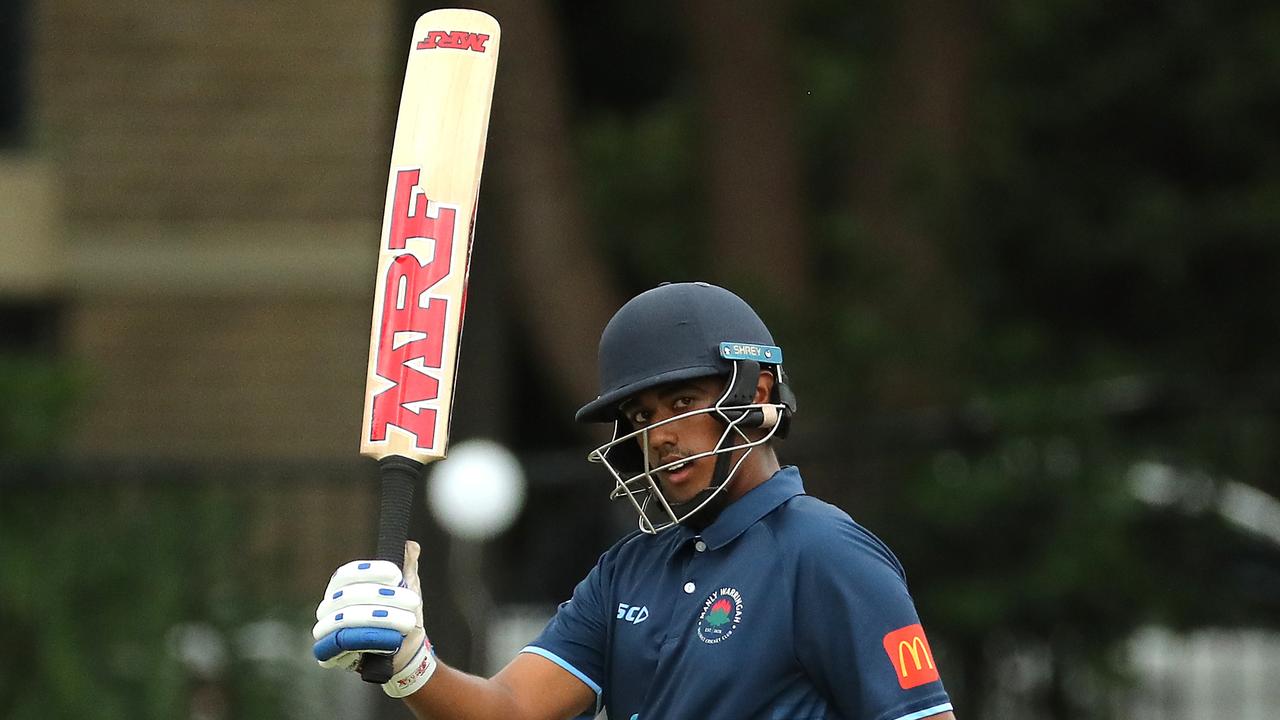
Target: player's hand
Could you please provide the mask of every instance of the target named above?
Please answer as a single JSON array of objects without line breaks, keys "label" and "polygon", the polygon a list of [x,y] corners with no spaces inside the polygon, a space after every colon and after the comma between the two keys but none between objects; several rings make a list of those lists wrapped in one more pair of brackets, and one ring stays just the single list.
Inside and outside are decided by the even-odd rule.
[{"label": "player's hand", "polygon": [[420,546],[411,540],[406,545],[404,571],[387,561],[354,561],[340,567],[331,578],[322,601],[317,608],[313,652],[321,666],[356,670],[362,653],[393,654],[393,676],[382,688],[391,697],[403,697],[415,691],[427,681],[436,668],[436,660],[424,629],[420,584],[417,569]]}]

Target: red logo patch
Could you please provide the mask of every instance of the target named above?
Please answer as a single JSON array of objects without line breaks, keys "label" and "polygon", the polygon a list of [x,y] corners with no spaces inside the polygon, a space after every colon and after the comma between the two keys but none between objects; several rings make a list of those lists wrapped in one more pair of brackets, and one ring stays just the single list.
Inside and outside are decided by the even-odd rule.
[{"label": "red logo patch", "polygon": [[884,638],[883,643],[885,650],[894,669],[901,688],[908,689],[939,680],[939,676],[930,647],[920,624],[914,624],[889,633]]}]

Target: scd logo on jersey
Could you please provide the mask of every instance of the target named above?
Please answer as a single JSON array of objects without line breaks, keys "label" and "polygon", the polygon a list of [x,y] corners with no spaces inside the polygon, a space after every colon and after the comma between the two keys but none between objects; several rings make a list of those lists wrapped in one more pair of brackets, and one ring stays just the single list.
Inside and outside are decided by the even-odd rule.
[{"label": "scd logo on jersey", "polygon": [[619,603],[616,618],[632,624],[638,624],[644,622],[649,616],[649,612],[646,606],[636,606],[623,603]]},{"label": "scd logo on jersey", "polygon": [[708,644],[717,644],[729,638],[741,622],[743,607],[742,595],[734,588],[722,588],[708,595],[698,620],[697,632],[699,639]]}]

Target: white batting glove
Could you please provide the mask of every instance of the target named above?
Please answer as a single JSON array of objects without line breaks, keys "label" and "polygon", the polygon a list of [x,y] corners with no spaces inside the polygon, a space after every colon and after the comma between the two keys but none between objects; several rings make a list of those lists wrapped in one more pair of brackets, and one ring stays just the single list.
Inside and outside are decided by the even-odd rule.
[{"label": "white batting glove", "polygon": [[406,544],[404,572],[388,561],[354,561],[341,566],[332,576],[316,614],[317,621],[313,628],[313,652],[321,667],[355,670],[362,653],[393,654],[393,677],[383,685],[384,692],[393,697],[404,697],[414,692],[427,682],[438,665],[424,629],[420,584],[417,569],[420,546],[409,540]]}]

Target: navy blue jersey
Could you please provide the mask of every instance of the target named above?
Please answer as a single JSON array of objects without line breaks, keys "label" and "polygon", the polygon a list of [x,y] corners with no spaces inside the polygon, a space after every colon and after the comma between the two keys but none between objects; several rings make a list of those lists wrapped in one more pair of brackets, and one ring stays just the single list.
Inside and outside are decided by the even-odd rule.
[{"label": "navy blue jersey", "polygon": [[524,649],[552,660],[587,684],[613,720],[733,719],[843,720],[916,720],[951,709],[897,558],[882,542],[839,509],[805,494],[798,470],[788,466],[732,504],[701,533],[680,525],[655,536],[634,532],[605,553],[537,639]]}]

